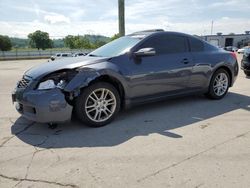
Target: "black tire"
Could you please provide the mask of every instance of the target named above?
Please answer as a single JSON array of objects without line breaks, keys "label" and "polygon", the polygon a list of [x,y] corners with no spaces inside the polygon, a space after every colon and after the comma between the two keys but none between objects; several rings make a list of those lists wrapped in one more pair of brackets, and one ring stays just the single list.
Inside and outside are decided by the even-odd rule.
[{"label": "black tire", "polygon": [[[210,82],[208,93],[206,93],[206,95],[208,98],[218,100],[223,98],[227,93],[229,88],[230,82],[231,81],[230,78],[229,73],[224,69],[218,69],[213,75]],[[223,94],[221,95],[219,95],[215,92],[214,85],[216,81],[215,80],[220,73],[221,75],[221,73],[225,75],[226,75],[228,82],[227,87]]]},{"label": "black tire", "polygon": [[246,76],[250,76],[250,71],[244,71],[244,72]]},{"label": "black tire", "polygon": [[[111,84],[104,82],[99,82],[89,86],[83,90],[79,97],[77,97],[75,105],[75,111],[77,116],[82,122],[88,126],[93,127],[99,127],[104,126],[111,122],[116,116],[118,113],[120,109],[120,105],[121,101],[120,96],[116,88]],[[107,118],[109,119],[104,120],[100,119],[95,121],[91,117],[91,113],[88,113],[86,107],[87,103],[91,102],[91,97],[94,91],[95,91],[98,95],[99,89],[101,93],[102,88],[109,92],[112,92],[108,94],[115,98],[116,105],[111,108],[113,109],[109,111],[113,111],[112,116],[110,112],[110,117]],[[100,107],[97,111],[97,106],[97,102],[93,102],[93,104],[89,106],[96,106],[96,107],[90,108],[94,109],[95,108],[95,110],[93,110],[93,113],[98,113],[102,114],[100,116],[104,115],[105,116],[104,112],[100,112],[100,111]],[[98,100],[98,105],[100,105],[99,102]],[[101,109],[101,110],[105,110],[103,109]]]}]

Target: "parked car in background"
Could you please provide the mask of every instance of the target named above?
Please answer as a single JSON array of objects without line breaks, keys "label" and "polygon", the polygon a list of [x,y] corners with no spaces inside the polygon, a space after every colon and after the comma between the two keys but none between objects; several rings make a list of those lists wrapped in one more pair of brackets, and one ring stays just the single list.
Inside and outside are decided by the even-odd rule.
[{"label": "parked car in background", "polygon": [[55,54],[53,57],[52,55],[50,59],[53,61],[57,59],[65,58],[68,57],[72,57],[72,53],[59,53]]},{"label": "parked car in background", "polygon": [[244,72],[246,75],[246,76],[250,76],[250,48],[246,48],[244,52],[244,53],[241,63],[241,68]]},{"label": "parked car in background", "polygon": [[224,50],[233,52],[237,52],[238,50],[238,48],[233,46],[226,46],[228,47],[224,47]]},{"label": "parked car in background", "polygon": [[75,57],[88,55],[86,54],[88,53],[81,52],[76,52],[78,53],[75,53],[71,56]]},{"label": "parked car in background", "polygon": [[28,70],[18,84],[11,98],[15,102],[16,110],[28,119],[38,122],[45,123],[55,123],[69,121],[74,111],[78,117],[84,124],[95,127],[103,126],[111,122],[116,116],[121,108],[125,108],[144,103],[149,102],[162,100],[170,97],[197,94],[204,94],[212,99],[221,99],[227,94],[229,87],[232,87],[238,75],[238,65],[235,53],[222,50],[214,46],[191,35],[175,32],[166,32],[162,30],[150,30],[133,33],[115,40],[95,50],[86,56],[75,58],[67,58],[56,61],[53,63],[45,63]]},{"label": "parked car in background", "polygon": [[238,52],[240,54],[244,54],[244,53],[246,49],[249,50],[250,48],[250,46],[245,46],[245,47],[238,49],[237,53]]}]

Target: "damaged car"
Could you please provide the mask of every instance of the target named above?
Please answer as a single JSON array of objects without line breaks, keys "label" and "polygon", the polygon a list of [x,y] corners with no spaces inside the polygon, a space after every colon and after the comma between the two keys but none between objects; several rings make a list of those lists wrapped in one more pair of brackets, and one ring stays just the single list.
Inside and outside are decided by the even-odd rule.
[{"label": "damaged car", "polygon": [[73,112],[84,124],[95,127],[103,126],[111,122],[117,115],[121,108],[126,108],[143,103],[162,100],[171,97],[183,95],[204,94],[212,99],[220,99],[224,97],[228,91],[229,87],[233,86],[238,74],[238,64],[235,54],[221,50],[200,39],[190,35],[176,32],[168,32],[158,29],[137,32],[117,39],[97,49],[85,56],[61,59],[52,63],[45,63],[37,66],[25,72],[22,78],[18,83],[12,95],[12,99],[18,112],[27,119],[42,123],[62,123],[70,120]]}]

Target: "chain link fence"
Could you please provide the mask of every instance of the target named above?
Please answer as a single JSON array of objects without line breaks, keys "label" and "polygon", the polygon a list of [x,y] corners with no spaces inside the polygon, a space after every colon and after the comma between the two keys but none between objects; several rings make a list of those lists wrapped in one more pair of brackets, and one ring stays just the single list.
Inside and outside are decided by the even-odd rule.
[{"label": "chain link fence", "polygon": [[10,51],[5,51],[7,52],[1,51],[0,54],[0,60],[9,60],[26,59],[38,59],[45,58],[43,59],[49,58],[57,53],[71,53],[73,54],[79,52],[89,53],[92,50],[87,50],[85,49],[81,50],[77,49],[73,50],[67,49],[59,49],[61,50],[56,49],[38,50],[24,50],[17,49]]}]

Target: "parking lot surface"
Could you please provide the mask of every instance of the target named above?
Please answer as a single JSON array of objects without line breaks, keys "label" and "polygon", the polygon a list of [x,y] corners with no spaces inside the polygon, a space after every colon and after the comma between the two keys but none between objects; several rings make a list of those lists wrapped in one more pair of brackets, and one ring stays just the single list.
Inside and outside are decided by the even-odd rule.
[{"label": "parking lot surface", "polygon": [[187,187],[250,187],[250,79],[245,76],[241,70],[234,87],[230,89],[228,95],[222,100],[210,100],[202,96],[194,96],[168,100],[162,102],[144,105],[120,113],[117,119],[106,127],[98,128],[89,128],[76,121],[59,125],[56,129],[49,129],[47,125],[31,122],[22,118],[15,110],[11,100],[11,93],[16,83],[22,76],[24,71],[35,65],[42,64],[46,60],[23,60],[21,61],[8,61],[0,62],[0,187],[99,187]]}]

